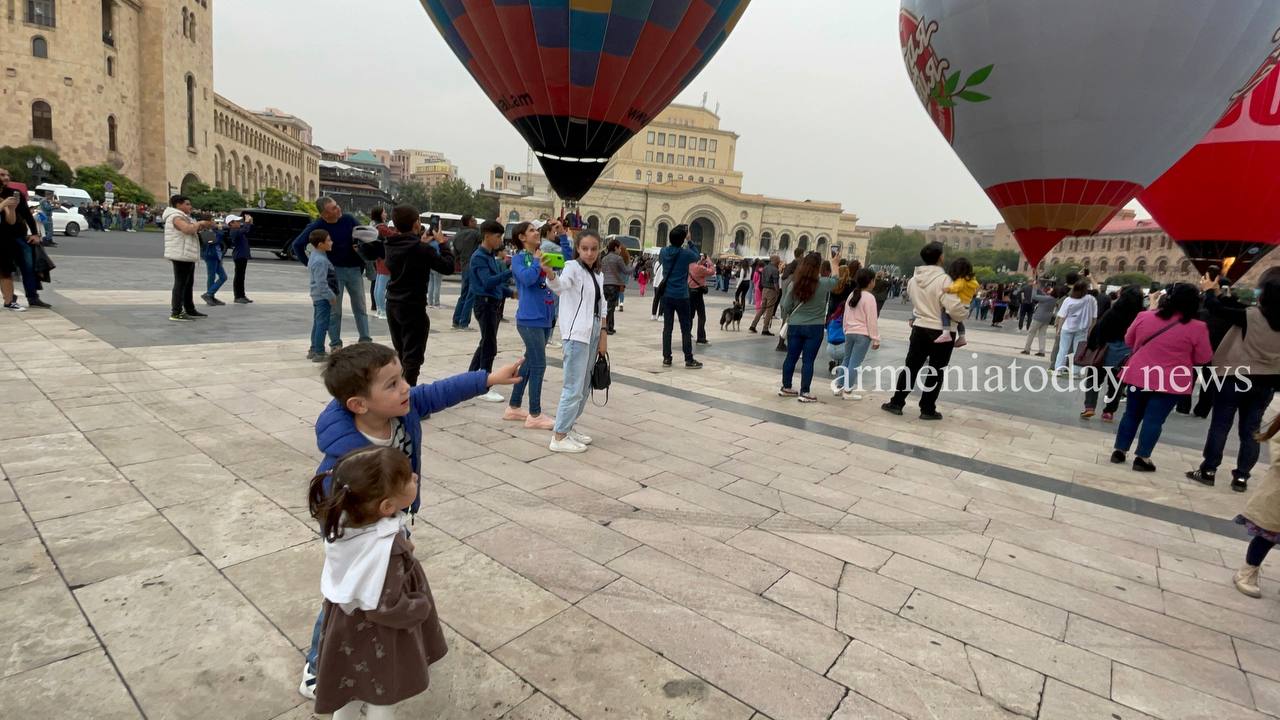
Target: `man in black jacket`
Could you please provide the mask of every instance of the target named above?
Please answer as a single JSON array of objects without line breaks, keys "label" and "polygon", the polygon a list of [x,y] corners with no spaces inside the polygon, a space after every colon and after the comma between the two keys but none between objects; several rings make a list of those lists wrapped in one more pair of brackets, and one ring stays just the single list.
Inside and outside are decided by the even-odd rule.
[{"label": "man in black jacket", "polygon": [[[28,245],[40,245],[42,234],[28,205],[26,196],[15,188],[8,187],[12,177],[7,169],[0,167],[0,200],[15,194],[19,199],[14,209],[19,225],[29,230],[24,239],[20,234],[4,241],[16,244],[16,248],[12,248],[13,259],[20,270],[24,289],[30,308],[51,308],[51,305],[41,300],[39,296],[40,284],[33,267],[32,252]],[[16,294],[10,297],[3,298],[4,305],[12,310],[17,304]]]},{"label": "man in black jacket", "polygon": [[426,309],[427,291],[431,270],[447,275],[454,273],[454,258],[450,253],[441,230],[434,227],[432,236],[426,236],[417,209],[407,206],[398,206],[392,212],[392,218],[397,234],[385,240],[385,261],[390,272],[385,309],[393,345],[400,357],[404,377],[410,386],[416,385],[424,359],[430,324]]},{"label": "man in black jacket", "polygon": [[452,323],[453,330],[469,330],[471,322],[474,304],[474,299],[471,295],[468,278],[468,269],[471,258],[481,241],[481,236],[475,219],[470,215],[463,215],[461,219],[461,228],[456,234],[452,241],[453,254],[461,263],[462,282],[459,299],[453,314]]}]

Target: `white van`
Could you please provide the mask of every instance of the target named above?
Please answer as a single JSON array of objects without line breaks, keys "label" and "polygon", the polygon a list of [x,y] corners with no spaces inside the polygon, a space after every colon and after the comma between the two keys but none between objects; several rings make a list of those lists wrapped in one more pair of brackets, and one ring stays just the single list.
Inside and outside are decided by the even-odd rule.
[{"label": "white van", "polygon": [[87,191],[80,189],[58,184],[45,183],[35,187],[35,194],[43,196],[49,194],[55,195],[59,201],[65,205],[77,206],[90,204],[93,200]]}]

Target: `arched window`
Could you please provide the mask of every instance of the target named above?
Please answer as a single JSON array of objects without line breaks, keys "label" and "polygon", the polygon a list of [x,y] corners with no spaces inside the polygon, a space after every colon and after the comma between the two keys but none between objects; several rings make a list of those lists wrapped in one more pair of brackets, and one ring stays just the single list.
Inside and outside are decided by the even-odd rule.
[{"label": "arched window", "polygon": [[612,235],[616,235],[621,233],[621,220],[616,217],[609,219],[607,226],[607,234]]},{"label": "arched window", "polygon": [[42,140],[53,140],[53,123],[51,106],[46,101],[36,101],[31,105],[32,119],[32,135],[33,139]]},{"label": "arched window", "polygon": [[189,38],[194,42],[196,38],[195,29],[196,18],[194,14],[191,14],[189,18],[188,29],[188,34]]},{"label": "arched window", "polygon": [[767,231],[762,233],[760,243],[760,254],[768,254],[771,249],[773,237],[771,232]]},{"label": "arched window", "polygon": [[520,216],[518,212],[512,209],[508,215],[508,222],[520,222]]},{"label": "arched window", "polygon": [[824,236],[820,236],[818,239],[816,249],[817,251],[825,256],[827,254],[829,243],[828,238]]},{"label": "arched window", "polygon": [[809,249],[810,237],[807,235],[801,235],[798,240],[797,247],[802,251],[808,251]]},{"label": "arched window", "polygon": [[107,123],[108,127],[108,150],[111,152],[118,152],[117,129],[117,121],[114,115],[109,115]]},{"label": "arched window", "polygon": [[745,247],[746,243],[746,231],[742,229],[738,229],[735,234],[734,244],[740,254]]},{"label": "arched window", "polygon": [[1122,273],[1126,271],[1127,263],[1124,258],[1120,258],[1117,262],[1116,269],[1117,273]]},{"label": "arched window", "polygon": [[642,170],[638,169],[636,169],[635,174],[635,180],[639,181],[642,180]]},{"label": "arched window", "polygon": [[41,36],[36,36],[32,38],[32,56],[38,58],[48,58],[48,44],[46,39]]},{"label": "arched window", "polygon": [[600,222],[600,218],[593,214],[588,216],[587,223],[588,228],[594,231],[599,231]]},{"label": "arched window", "polygon": [[1162,276],[1168,273],[1168,259],[1161,257],[1157,262],[1156,270],[1157,274]]},{"label": "arched window", "polygon": [[115,62],[114,57],[108,56],[106,59],[106,69],[108,77],[114,77],[115,73]]},{"label": "arched window", "polygon": [[780,236],[779,245],[779,251],[784,253],[790,250],[791,246],[791,237],[788,233],[784,233]]},{"label": "arched window", "polygon": [[195,126],[195,80],[193,75],[189,74],[186,77],[187,125],[188,147],[193,149],[196,145]]},{"label": "arched window", "polygon": [[1189,260],[1183,260],[1181,262],[1179,268],[1180,272],[1185,275],[1189,273],[1191,269],[1191,264]]},{"label": "arched window", "polygon": [[660,222],[657,228],[657,245],[660,247],[668,245],[669,225],[665,222]]},{"label": "arched window", "polygon": [[628,234],[639,239],[642,239],[642,222],[638,219],[634,219],[629,223]]},{"label": "arched window", "polygon": [[1146,258],[1139,258],[1136,267],[1138,272],[1145,273],[1147,268],[1147,262]]},{"label": "arched window", "polygon": [[659,171],[656,178],[657,183],[662,183],[663,181],[663,172]]},{"label": "arched window", "polygon": [[183,37],[190,37],[189,31],[190,13],[184,6],[181,11],[182,23],[182,31]]},{"label": "arched window", "polygon": [[1100,272],[1106,272],[1108,269],[1108,260],[1105,258],[1101,258],[1098,263],[1098,268]]}]

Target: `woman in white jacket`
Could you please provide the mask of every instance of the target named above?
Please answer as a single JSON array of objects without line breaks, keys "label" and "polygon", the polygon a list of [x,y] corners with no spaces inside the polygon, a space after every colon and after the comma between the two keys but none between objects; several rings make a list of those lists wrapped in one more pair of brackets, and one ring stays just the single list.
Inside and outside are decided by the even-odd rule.
[{"label": "woman in white jacket", "polygon": [[597,356],[607,353],[607,335],[601,332],[602,320],[607,317],[607,305],[603,292],[603,278],[599,263],[601,240],[596,232],[584,229],[575,240],[575,259],[567,263],[558,277],[544,260],[548,286],[559,295],[558,324],[563,338],[563,389],[556,416],[553,438],[548,448],[553,452],[582,453],[592,441],[590,437],[575,431],[575,424],[585,409],[590,391],[590,376]]},{"label": "woman in white jacket", "polygon": [[169,320],[177,322],[187,322],[206,315],[195,310],[193,293],[195,266],[200,257],[199,231],[213,228],[213,223],[209,221],[194,222],[191,218],[192,206],[189,199],[182,195],[173,195],[170,199],[170,207],[166,208],[163,215],[164,229],[164,257],[173,263],[174,284],[171,293],[171,313]]}]

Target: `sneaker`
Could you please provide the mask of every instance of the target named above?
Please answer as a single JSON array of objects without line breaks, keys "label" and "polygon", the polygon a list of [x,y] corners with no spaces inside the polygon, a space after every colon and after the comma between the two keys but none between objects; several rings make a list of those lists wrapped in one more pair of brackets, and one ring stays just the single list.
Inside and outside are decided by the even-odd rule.
[{"label": "sneaker", "polygon": [[1126,452],[1121,450],[1117,449],[1112,452],[1110,458],[1110,462],[1114,464],[1121,464],[1125,462],[1126,458]]},{"label": "sneaker", "polygon": [[698,361],[694,360],[689,360],[691,361],[686,361],[685,365],[684,365],[686,369],[700,369],[704,367],[702,363]]},{"label": "sneaker", "polygon": [[1185,477],[1189,479],[1210,487],[1214,486],[1216,481],[1215,473],[1198,469],[1193,471],[1189,471],[1185,473]]},{"label": "sneaker", "polygon": [[228,304],[221,300],[216,298],[216,296],[211,296],[212,303],[216,306],[224,306]]},{"label": "sneaker", "polygon": [[701,339],[696,341],[696,344],[703,345],[710,345],[709,341],[705,339]]},{"label": "sneaker", "polygon": [[563,342],[560,340],[552,338],[548,343],[547,346],[554,349],[558,349],[563,347]]},{"label": "sneaker", "polygon": [[793,389],[787,388],[780,388],[778,392],[778,397],[798,397],[799,393]]},{"label": "sneaker", "polygon": [[798,397],[798,401],[801,403],[818,403],[818,398],[812,394],[809,394],[800,394]]},{"label": "sneaker", "polygon": [[672,359],[668,358],[662,361],[662,365],[665,369],[672,366]]},{"label": "sneaker", "polygon": [[45,302],[39,298],[28,298],[28,307],[34,308],[51,309],[53,306]]},{"label": "sneaker", "polygon": [[298,689],[299,693],[305,698],[314,701],[316,696],[315,695],[316,676],[312,671],[309,663],[304,662],[304,667],[302,673],[302,679]]},{"label": "sneaker", "polygon": [[204,318],[209,316],[204,313],[195,310],[191,310],[186,312],[189,317],[196,318]]},{"label": "sneaker", "polygon": [[939,421],[943,419],[943,416],[939,413],[935,411],[921,411],[919,418],[922,420],[931,421]]},{"label": "sneaker", "polygon": [[200,295],[201,299],[205,301],[207,306],[212,306],[215,304],[213,301],[211,296],[207,293]]},{"label": "sneaker", "polygon": [[859,401],[863,399],[862,395],[855,393],[846,391],[842,393],[842,399],[852,401]]},{"label": "sneaker", "polygon": [[567,434],[567,436],[576,442],[585,446],[592,445],[593,439],[589,436],[571,429]]},{"label": "sneaker", "polygon": [[342,349],[343,345],[342,341],[340,341],[331,344],[329,350],[331,352],[335,352],[338,350]]},{"label": "sneaker", "polygon": [[620,305],[617,306],[617,311],[621,313],[622,312],[624,312],[624,306],[620,304]]},{"label": "sneaker", "polygon": [[502,402],[506,400],[501,394],[494,390],[490,390],[485,394],[478,397],[478,399],[488,402]]},{"label": "sneaker", "polygon": [[1094,417],[1095,413],[1095,408],[1085,408],[1080,414],[1080,418],[1084,419],[1088,419]]},{"label": "sneaker", "polygon": [[1028,350],[1024,350],[1019,353],[1022,355],[1030,355],[1030,351]]},{"label": "sneaker", "polygon": [[537,416],[529,415],[524,421],[524,427],[528,429],[546,430],[550,430],[554,429],[554,418],[543,414]]},{"label": "sneaker", "polygon": [[903,408],[890,402],[886,402],[881,405],[882,410],[892,414],[900,416],[903,415]]},{"label": "sneaker", "polygon": [[1045,357],[1045,353],[1043,352],[1038,352],[1034,354],[1037,357]]},{"label": "sneaker", "polygon": [[754,334],[758,332],[755,326],[751,326],[748,331]]},{"label": "sneaker", "polygon": [[607,331],[606,329],[607,335],[611,336],[616,334],[616,330],[612,329],[608,329]]},{"label": "sneaker", "polygon": [[505,421],[510,421],[521,422],[526,420],[529,416],[528,412],[520,408],[508,406],[503,415],[502,419]]},{"label": "sneaker", "polygon": [[1156,470],[1156,466],[1150,461],[1139,457],[1135,457],[1132,464],[1132,470],[1140,472],[1153,472]]},{"label": "sneaker", "polygon": [[653,315],[651,315],[651,321],[658,321],[659,319],[659,317],[655,314]]},{"label": "sneaker", "polygon": [[326,362],[328,358],[328,354],[323,352],[318,353],[314,353],[310,355],[311,361],[315,363],[321,363]]},{"label": "sneaker", "polygon": [[767,330],[761,332],[762,337],[763,336],[773,336],[774,334]]},{"label": "sneaker", "polygon": [[1104,411],[1101,417],[1103,422],[1110,423],[1114,421],[1114,413]]},{"label": "sneaker", "polygon": [[19,312],[25,312],[26,308],[21,305],[15,300],[9,303],[5,303],[4,307],[10,311]]},{"label": "sneaker", "polygon": [[549,446],[549,451],[559,453],[581,453],[586,452],[587,447],[575,441],[568,436],[561,440],[556,440],[554,434]]},{"label": "sneaker", "polygon": [[1234,574],[1233,583],[1237,590],[1247,596],[1259,599],[1262,595],[1258,581],[1260,569],[1259,567],[1244,565]]},{"label": "sneaker", "polygon": [[246,297],[239,297],[234,299],[234,303],[239,304],[250,304],[254,301]]},{"label": "sneaker", "polygon": [[169,315],[169,320],[175,322],[190,322],[194,320],[184,312],[180,312]]},{"label": "sneaker", "polygon": [[836,367],[840,365],[840,363],[836,361],[828,361],[828,375],[834,375],[834,371]]},{"label": "sneaker", "polygon": [[1230,487],[1232,491],[1242,493],[1247,491],[1248,487],[1247,482],[1247,478],[1233,477]]}]

